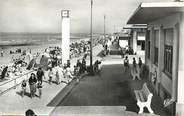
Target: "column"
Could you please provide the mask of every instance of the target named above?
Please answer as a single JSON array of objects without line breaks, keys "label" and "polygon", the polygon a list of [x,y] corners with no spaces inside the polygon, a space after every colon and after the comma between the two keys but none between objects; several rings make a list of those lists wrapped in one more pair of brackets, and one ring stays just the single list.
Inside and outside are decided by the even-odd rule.
[{"label": "column", "polygon": [[150,72],[149,77],[150,82],[152,79],[151,79],[152,65],[154,62],[154,29],[152,26],[150,29],[150,59],[149,72]]},{"label": "column", "polygon": [[150,31],[150,56],[151,64],[155,63],[154,62],[154,43],[155,45],[154,40],[154,28],[152,27]]},{"label": "column", "polygon": [[160,91],[160,89],[161,77],[160,79],[163,70],[164,68],[164,33],[163,26],[160,26],[159,33],[159,48],[157,49],[159,49],[158,53],[159,51],[158,58],[158,72],[159,70],[157,77],[157,90],[159,91],[157,91],[159,95]]},{"label": "column", "polygon": [[148,64],[148,36],[150,36],[149,33],[148,29],[146,32],[145,43],[145,64]]},{"label": "column", "polygon": [[69,10],[63,10],[62,13],[62,64],[64,64],[68,62],[66,61],[70,59],[70,45],[69,47],[70,43],[70,21],[69,14]]},{"label": "column", "polygon": [[134,53],[137,52],[137,31],[135,29],[133,32],[133,47]]},{"label": "column", "polygon": [[176,111],[176,115],[179,116],[184,116],[184,59],[183,61],[184,57],[184,44],[183,46],[184,40],[184,32],[183,34],[184,30],[184,13],[181,13],[181,19],[179,29],[179,54],[178,69],[178,76],[177,91],[177,96]]},{"label": "column", "polygon": [[177,93],[177,84],[178,70],[178,56],[179,48],[178,50],[179,46],[178,48],[179,44],[179,23],[175,25],[174,29],[174,33],[173,46],[173,60],[172,67],[173,65],[172,70],[172,99],[175,100],[177,99],[177,95],[176,97]]}]

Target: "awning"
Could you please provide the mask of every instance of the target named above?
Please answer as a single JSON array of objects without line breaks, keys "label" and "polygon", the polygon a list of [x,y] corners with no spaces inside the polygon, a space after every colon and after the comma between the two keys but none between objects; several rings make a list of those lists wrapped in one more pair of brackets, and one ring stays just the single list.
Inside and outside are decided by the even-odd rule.
[{"label": "awning", "polygon": [[128,24],[146,24],[160,18],[171,15],[175,13],[184,12],[184,2],[158,2],[156,3],[141,3],[137,9],[134,13],[130,18],[127,23]]},{"label": "awning", "polygon": [[140,24],[138,25],[127,25],[122,28],[124,29],[147,29],[147,25],[145,24]]}]

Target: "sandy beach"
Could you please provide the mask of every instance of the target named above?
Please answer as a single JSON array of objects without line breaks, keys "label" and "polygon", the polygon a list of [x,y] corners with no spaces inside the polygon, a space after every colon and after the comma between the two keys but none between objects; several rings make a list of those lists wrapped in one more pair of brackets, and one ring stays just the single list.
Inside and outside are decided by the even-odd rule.
[{"label": "sandy beach", "polygon": [[[61,47],[62,43],[62,42],[61,38],[57,39],[59,38],[53,39],[51,36],[49,41],[48,38],[50,37],[45,37],[45,39],[41,38],[41,40],[38,35],[38,37],[36,36],[38,40],[37,41],[36,43],[35,40],[30,40],[32,38],[21,38],[17,41],[21,41],[22,39],[22,44],[21,42],[15,43],[9,41],[8,43],[4,44],[3,45],[3,41],[7,42],[9,40],[4,40],[2,39],[7,39],[5,38],[0,37],[0,40],[2,40],[2,42],[0,45],[0,51],[3,51],[4,53],[4,57],[0,57],[0,66],[6,65],[11,63],[11,61],[12,57],[16,58],[20,56],[20,54],[10,54],[10,50],[15,51],[17,49],[21,49],[22,51],[27,50],[25,51],[30,50],[32,54],[36,54],[37,52],[39,53],[43,53],[46,48],[58,46],[59,47]],[[71,40],[70,38],[70,43],[73,43],[83,41],[88,41],[89,39],[88,37],[84,37],[80,35],[82,37],[74,37],[72,36]],[[25,40],[29,40],[30,41],[27,43],[25,43]],[[97,38],[97,36],[94,37]],[[10,39],[9,37],[8,39]]]}]

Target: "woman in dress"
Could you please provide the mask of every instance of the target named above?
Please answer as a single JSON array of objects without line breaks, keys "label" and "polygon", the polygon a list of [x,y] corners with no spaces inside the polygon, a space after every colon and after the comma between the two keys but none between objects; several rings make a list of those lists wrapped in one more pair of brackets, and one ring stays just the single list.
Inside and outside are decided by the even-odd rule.
[{"label": "woman in dress", "polygon": [[33,73],[31,73],[31,75],[29,79],[29,83],[30,89],[31,98],[35,96],[36,89],[36,85],[37,79],[35,74]]}]

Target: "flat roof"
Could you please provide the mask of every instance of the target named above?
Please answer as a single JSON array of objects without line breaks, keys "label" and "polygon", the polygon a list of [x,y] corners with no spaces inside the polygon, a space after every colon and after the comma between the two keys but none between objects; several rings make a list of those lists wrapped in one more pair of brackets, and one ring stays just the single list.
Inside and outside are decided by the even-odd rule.
[{"label": "flat roof", "polygon": [[122,28],[125,29],[147,29],[147,25],[143,24],[135,24],[137,25],[133,24],[135,25],[127,25]]},{"label": "flat roof", "polygon": [[128,24],[146,24],[150,22],[163,17],[168,16],[172,14],[180,12],[184,12],[184,2],[157,2],[155,3],[141,3],[130,18],[127,23]]},{"label": "flat roof", "polygon": [[126,33],[118,33],[118,36],[121,37],[130,37],[130,35]]}]

